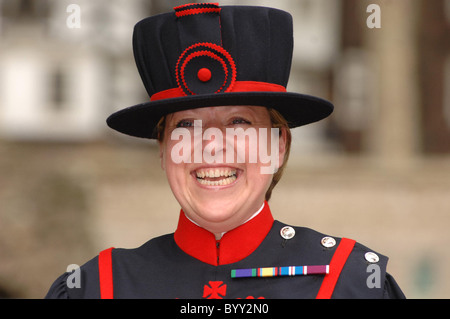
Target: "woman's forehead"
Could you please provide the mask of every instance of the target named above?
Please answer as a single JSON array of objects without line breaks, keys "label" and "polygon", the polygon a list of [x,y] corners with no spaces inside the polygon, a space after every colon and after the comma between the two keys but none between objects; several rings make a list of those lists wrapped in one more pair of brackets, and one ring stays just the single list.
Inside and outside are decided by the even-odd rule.
[{"label": "woman's forehead", "polygon": [[175,118],[188,116],[192,117],[208,115],[217,115],[226,116],[227,114],[231,115],[240,114],[251,114],[257,116],[269,116],[267,108],[262,106],[244,106],[234,105],[232,106],[219,106],[198,108],[185,110],[172,113],[166,116],[169,120],[175,117]]}]

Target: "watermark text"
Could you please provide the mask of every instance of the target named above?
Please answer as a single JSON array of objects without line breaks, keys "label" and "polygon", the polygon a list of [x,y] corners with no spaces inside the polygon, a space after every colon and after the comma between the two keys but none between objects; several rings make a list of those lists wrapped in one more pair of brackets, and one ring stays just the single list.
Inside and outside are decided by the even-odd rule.
[{"label": "watermark text", "polygon": [[66,20],[66,26],[70,29],[77,29],[81,28],[81,9],[79,5],[77,4],[71,4],[67,6],[66,11],[67,13],[71,13],[68,16]]},{"label": "watermark text", "polygon": [[277,128],[270,128],[270,133],[268,128],[257,128],[251,127],[244,129],[241,127],[225,129],[225,136],[221,129],[212,127],[202,130],[202,120],[195,120],[193,130],[181,127],[177,128],[172,131],[171,137],[172,141],[178,141],[171,150],[171,158],[173,162],[177,164],[184,163],[206,163],[210,164],[217,163],[255,163],[268,164],[261,167],[261,174],[273,174],[278,170],[279,164],[279,134],[280,130]]}]

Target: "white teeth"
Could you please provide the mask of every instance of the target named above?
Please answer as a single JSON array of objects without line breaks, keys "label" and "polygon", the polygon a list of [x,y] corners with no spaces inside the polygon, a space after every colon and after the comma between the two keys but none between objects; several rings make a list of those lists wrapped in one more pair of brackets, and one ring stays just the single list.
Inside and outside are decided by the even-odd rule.
[{"label": "white teeth", "polygon": [[213,186],[222,186],[230,184],[236,180],[236,176],[232,176],[230,177],[216,181],[211,181],[203,179],[197,178],[197,181],[204,185]]},{"label": "white teeth", "polygon": [[[197,181],[203,185],[214,186],[221,186],[230,184],[234,182],[237,178],[236,174],[236,170],[224,168],[217,169],[213,168],[208,169],[201,169],[196,171]],[[217,180],[210,180],[210,178],[219,178],[222,177],[224,178]]]},{"label": "white teeth", "polygon": [[197,171],[196,172],[196,176],[199,178],[203,178],[208,177],[212,178],[217,177],[229,177],[235,175],[236,175],[236,170],[228,169],[201,169]]}]

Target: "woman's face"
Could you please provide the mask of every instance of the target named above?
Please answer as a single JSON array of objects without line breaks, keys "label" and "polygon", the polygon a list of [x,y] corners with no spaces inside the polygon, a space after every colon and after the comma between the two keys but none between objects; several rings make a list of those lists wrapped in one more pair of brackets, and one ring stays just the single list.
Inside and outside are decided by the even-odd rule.
[{"label": "woman's face", "polygon": [[[261,207],[267,190],[272,180],[273,172],[269,168],[270,164],[277,168],[282,164],[285,148],[285,142],[283,138],[278,139],[278,130],[275,138],[271,138],[271,122],[268,110],[264,107],[250,106],[226,106],[194,109],[174,113],[167,116],[164,132],[164,139],[160,146],[161,165],[167,176],[171,189],[186,215],[199,225],[213,233],[217,234],[231,230],[244,222]],[[238,138],[230,133],[247,132],[247,143],[237,142]]]}]

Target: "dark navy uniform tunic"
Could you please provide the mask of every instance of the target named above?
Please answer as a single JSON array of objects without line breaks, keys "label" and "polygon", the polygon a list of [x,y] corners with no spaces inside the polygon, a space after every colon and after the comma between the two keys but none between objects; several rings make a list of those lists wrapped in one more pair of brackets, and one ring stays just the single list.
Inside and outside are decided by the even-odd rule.
[{"label": "dark navy uniform tunic", "polygon": [[[287,225],[273,219],[267,202],[264,209],[255,217],[243,225],[223,235],[221,240],[217,241],[214,235],[193,223],[181,212],[178,227],[174,234],[170,234],[155,238],[136,249],[111,249],[111,256],[113,298],[212,299],[262,298],[269,299],[316,298],[326,276],[330,276],[334,269],[330,268],[330,274],[311,274],[295,276],[232,278],[231,273],[233,269],[250,269],[266,267],[280,267],[310,265],[329,265],[336,251],[343,239],[334,237],[331,245],[323,245],[323,238],[328,236],[307,228],[299,227],[290,227],[296,233],[291,239],[285,239],[280,234],[281,229]],[[330,298],[404,298],[404,294],[393,279],[386,271],[388,258],[367,248],[356,242],[344,264]],[[71,273],[66,273],[59,277],[50,288],[46,298],[100,298],[99,255],[81,266],[81,288],[69,288],[66,282]],[[377,258],[369,262],[366,257],[367,252],[373,252]],[[377,265],[378,273],[372,273],[368,265]],[[380,276],[373,283],[370,275]]]}]

